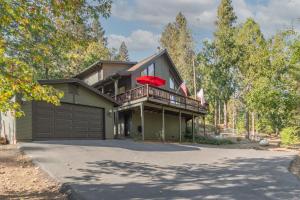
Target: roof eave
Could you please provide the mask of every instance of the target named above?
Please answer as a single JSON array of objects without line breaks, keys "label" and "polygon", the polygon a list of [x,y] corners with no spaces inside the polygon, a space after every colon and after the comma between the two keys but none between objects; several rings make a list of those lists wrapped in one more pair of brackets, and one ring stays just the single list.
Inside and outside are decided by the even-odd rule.
[{"label": "roof eave", "polygon": [[89,90],[93,92],[111,102],[115,104],[113,105],[120,105],[119,103],[112,98],[102,93],[96,89],[88,85],[84,82],[79,79],[73,78],[71,79],[65,79],[47,80],[39,80],[38,82],[42,85],[62,84],[65,83],[76,83]]}]

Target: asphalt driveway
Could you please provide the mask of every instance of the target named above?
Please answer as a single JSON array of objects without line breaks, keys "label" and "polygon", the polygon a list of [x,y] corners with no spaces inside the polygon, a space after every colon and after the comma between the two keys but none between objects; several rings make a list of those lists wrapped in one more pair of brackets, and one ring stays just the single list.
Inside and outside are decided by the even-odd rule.
[{"label": "asphalt driveway", "polygon": [[235,199],[249,200],[272,199],[300,199],[300,181],[288,171],[288,166],[294,155],[293,153],[239,149],[228,149],[203,147],[199,145],[164,144],[142,143],[124,140],[107,140],[103,141],[53,141],[29,143],[22,143],[20,147],[46,171],[57,180],[70,186],[75,193],[75,197],[82,199],[184,199],[222,199],[226,200]]}]

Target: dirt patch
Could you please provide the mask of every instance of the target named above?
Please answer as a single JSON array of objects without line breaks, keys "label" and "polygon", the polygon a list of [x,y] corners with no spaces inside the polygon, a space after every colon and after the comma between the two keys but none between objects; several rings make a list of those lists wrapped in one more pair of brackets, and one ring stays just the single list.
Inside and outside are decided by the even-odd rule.
[{"label": "dirt patch", "polygon": [[289,169],[292,173],[300,178],[300,154],[298,154],[293,161],[292,161]]},{"label": "dirt patch", "polygon": [[49,177],[40,169],[31,162],[30,159],[23,154],[17,149],[16,145],[0,145],[0,199],[29,199],[38,200],[43,199],[64,200],[68,198],[64,195],[59,192],[60,185],[53,180]]}]

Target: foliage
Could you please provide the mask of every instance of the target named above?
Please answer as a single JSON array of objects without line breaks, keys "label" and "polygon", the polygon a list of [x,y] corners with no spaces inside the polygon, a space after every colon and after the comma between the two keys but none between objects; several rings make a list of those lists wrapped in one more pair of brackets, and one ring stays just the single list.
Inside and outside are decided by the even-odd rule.
[{"label": "foliage", "polygon": [[108,18],[111,7],[111,0],[83,1],[74,0],[70,1],[46,1],[42,0],[24,1],[13,0],[9,1],[5,0],[0,2],[0,80],[0,109],[2,112],[11,111],[16,111],[17,116],[22,114],[19,102],[13,99],[18,95],[25,101],[34,100],[39,100],[46,101],[50,103],[58,104],[61,97],[62,93],[50,87],[42,86],[37,82],[37,78],[49,78],[59,76],[61,74],[61,67],[65,62],[64,57],[66,52],[76,43],[83,42],[77,38],[80,38],[80,28],[75,31],[74,27],[82,27],[89,22],[91,18],[97,18],[101,15]]},{"label": "foliage", "polygon": [[192,86],[193,80],[193,68],[194,52],[193,48],[194,44],[191,32],[188,27],[187,21],[184,15],[180,12],[176,17],[175,22],[167,24],[164,30],[160,39],[160,44],[161,42],[162,47],[167,49],[178,70],[182,77],[186,82],[187,87],[193,92]]},{"label": "foliage", "polygon": [[237,121],[236,127],[237,131],[238,134],[242,134],[246,132],[245,126],[245,122],[244,118],[245,116],[241,117],[239,117]]},{"label": "foliage", "polygon": [[[249,118],[247,117],[249,112],[255,113],[255,130],[270,133],[278,132],[286,127],[299,125],[300,119],[300,35],[292,30],[278,32],[268,40],[265,39],[260,29],[259,24],[250,18],[240,25],[235,26],[236,17],[233,10],[230,0],[222,0],[218,8],[216,26],[216,30],[212,42],[204,41],[202,49],[197,58],[199,64],[197,72],[200,73],[198,81],[201,87],[205,88],[206,97],[210,103],[210,111],[217,111],[219,99],[234,105],[229,105],[230,113],[236,112],[236,126],[239,132],[245,132],[245,127],[249,127]],[[207,118],[211,122],[217,118],[215,114]],[[229,119],[233,120],[233,116]]]},{"label": "foliage", "polygon": [[214,43],[215,49],[216,70],[219,77],[215,80],[218,88],[219,98],[227,102],[230,98],[234,91],[234,87],[235,85],[233,76],[235,71],[235,66],[238,59],[238,54],[236,50],[234,37],[235,31],[234,22],[235,24],[236,18],[233,8],[231,4],[231,0],[222,0],[218,8],[217,15],[216,27]]},{"label": "foliage", "polygon": [[[195,138],[195,142],[201,144],[219,145],[221,145],[233,144],[235,143],[228,139],[221,139],[221,138],[219,139],[207,136],[196,135]],[[190,142],[192,142],[192,138],[190,137],[185,137],[186,140]]]},{"label": "foliage", "polygon": [[293,145],[299,143],[300,143],[300,127],[298,126],[294,126],[292,127],[288,127],[283,129],[280,134],[281,138],[281,142],[285,145]]},{"label": "foliage", "polygon": [[119,52],[116,59],[120,61],[129,61],[129,59],[128,50],[126,45],[124,41],[123,41],[120,46],[119,51]]}]

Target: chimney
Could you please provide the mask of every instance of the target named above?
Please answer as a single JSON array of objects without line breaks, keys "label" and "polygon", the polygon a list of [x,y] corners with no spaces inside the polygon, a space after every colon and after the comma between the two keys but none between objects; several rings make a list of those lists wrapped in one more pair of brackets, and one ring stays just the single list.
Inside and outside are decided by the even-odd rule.
[{"label": "chimney", "polygon": [[161,50],[160,46],[157,47],[157,52],[159,53]]}]

